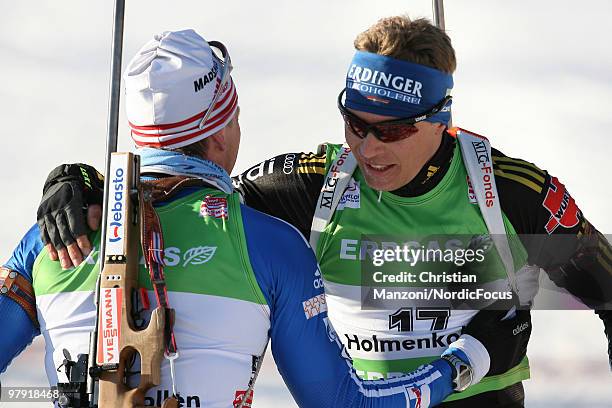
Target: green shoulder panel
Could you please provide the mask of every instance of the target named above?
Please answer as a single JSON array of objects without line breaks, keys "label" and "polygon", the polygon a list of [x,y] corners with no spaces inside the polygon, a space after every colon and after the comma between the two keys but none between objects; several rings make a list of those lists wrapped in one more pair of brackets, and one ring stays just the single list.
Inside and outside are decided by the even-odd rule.
[{"label": "green shoulder panel", "polygon": [[342,147],[342,144],[325,143],[326,149],[326,158],[325,169],[326,175],[329,170],[338,153]]},{"label": "green shoulder panel", "polygon": [[95,290],[96,279],[98,274],[99,269],[97,263],[99,251],[100,233],[89,234],[89,238],[92,243],[94,250],[79,267],[66,270],[62,270],[61,266],[59,261],[52,261],[49,257],[46,248],[42,250],[36,259],[33,266],[33,288],[36,295],[39,296],[63,292],[91,291]]},{"label": "green shoulder panel", "polygon": [[[166,266],[164,270],[169,291],[234,298],[261,304],[267,304],[252,270],[245,237],[238,193],[228,195],[213,189],[204,189],[157,208],[164,234]],[[62,272],[59,262],[54,262],[49,259],[47,252],[43,250],[34,264],[34,290],[37,295],[79,291],[93,291],[98,272],[97,259],[97,250],[79,267]],[[139,282],[142,287],[152,289],[148,272],[144,266],[144,260],[139,253],[140,261]],[[91,237],[97,249],[99,246],[99,233]]]}]

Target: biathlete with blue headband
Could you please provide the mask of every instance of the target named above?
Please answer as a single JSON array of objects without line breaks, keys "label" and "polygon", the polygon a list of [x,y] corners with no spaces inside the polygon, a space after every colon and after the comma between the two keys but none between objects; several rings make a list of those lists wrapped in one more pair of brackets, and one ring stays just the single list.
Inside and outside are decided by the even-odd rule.
[{"label": "biathlete with blue headband", "polygon": [[[526,350],[531,330],[530,307],[536,292],[540,267],[559,286],[567,289],[595,311],[604,323],[609,345],[612,332],[612,314],[609,307],[612,295],[612,249],[608,241],[588,222],[563,184],[555,177],[526,160],[512,158],[491,147],[487,139],[472,132],[450,127],[452,75],[456,67],[455,54],[448,35],[424,19],[411,21],[408,17],[384,18],[357,37],[354,44],[357,51],[349,66],[345,86],[338,98],[338,108],[344,120],[346,145],[326,144],[313,153],[289,153],[266,160],[233,179],[247,205],[287,221],[311,239],[323,276],[312,284],[325,287],[329,318],[352,359],[355,370],[364,379],[390,378],[408,372],[449,352],[462,355],[460,360],[452,358],[454,391],[440,407],[524,407],[523,381],[530,377]],[[383,302],[369,308],[363,301],[370,293],[363,280],[363,269],[383,247],[375,237],[439,236],[443,234],[460,234],[491,239],[497,261],[492,283],[505,285],[510,298],[493,299],[485,310],[456,307],[428,307],[415,301]],[[48,234],[46,244],[58,247],[57,255],[66,267],[81,261],[80,254],[89,244],[78,231],[85,231],[85,218],[76,215],[71,220],[43,221],[40,227]],[[57,209],[89,201],[76,191],[76,197],[45,194],[39,212],[43,216]],[[65,183],[60,176],[53,178],[50,185]],[[452,247],[448,242],[434,242],[444,249]],[[406,289],[420,284],[407,281],[402,284]],[[432,242],[418,242],[426,250]]]}]

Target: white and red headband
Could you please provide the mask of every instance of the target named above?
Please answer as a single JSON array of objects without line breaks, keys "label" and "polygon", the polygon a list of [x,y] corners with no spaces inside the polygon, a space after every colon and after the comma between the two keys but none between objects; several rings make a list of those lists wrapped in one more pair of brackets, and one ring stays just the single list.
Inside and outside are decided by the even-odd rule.
[{"label": "white and red headband", "polygon": [[[126,95],[126,110],[132,137],[137,146],[170,149],[182,147],[199,141],[221,130],[230,122],[237,110],[238,105],[236,89],[231,76],[225,84],[214,105],[209,107],[221,83],[222,61],[216,56],[207,42],[192,29],[179,31],[167,31],[160,34],[143,46],[129,63],[124,75]],[[198,126],[209,109],[213,109],[202,128]]]}]

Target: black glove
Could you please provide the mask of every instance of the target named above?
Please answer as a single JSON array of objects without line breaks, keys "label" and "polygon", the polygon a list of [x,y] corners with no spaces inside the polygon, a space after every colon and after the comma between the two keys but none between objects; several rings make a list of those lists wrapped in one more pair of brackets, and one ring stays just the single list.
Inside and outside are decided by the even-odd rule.
[{"label": "black glove", "polygon": [[37,219],[44,245],[50,243],[57,249],[61,249],[73,243],[78,236],[88,233],[86,218],[86,210],[89,204],[102,204],[104,183],[102,175],[93,167],[83,164],[64,164],[57,167],[50,172],[44,185],[42,199],[37,212]]},{"label": "black glove", "polygon": [[529,310],[516,310],[516,314],[510,318],[502,320],[506,315],[508,309],[504,310],[481,310],[476,315],[468,324],[463,331],[464,334],[468,334],[479,340],[485,347],[489,353],[491,364],[488,375],[495,375],[503,373],[520,363],[526,354],[527,345],[531,332],[531,318]]},{"label": "black glove", "polygon": [[608,350],[609,364],[612,371],[612,310],[598,310],[594,312],[600,317],[604,324],[604,331],[606,335],[608,343]]}]

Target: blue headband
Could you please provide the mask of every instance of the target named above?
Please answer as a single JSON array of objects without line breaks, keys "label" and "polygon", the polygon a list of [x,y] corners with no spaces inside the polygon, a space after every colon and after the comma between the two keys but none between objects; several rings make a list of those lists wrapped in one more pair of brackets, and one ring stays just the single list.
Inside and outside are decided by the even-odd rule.
[{"label": "blue headband", "polygon": [[[357,51],[348,70],[346,82],[346,97],[345,106],[348,108],[386,116],[401,117],[414,117],[429,111],[451,92],[453,85],[453,79],[451,75],[430,67],[377,54],[367,52]],[[450,101],[442,111],[427,119],[428,122],[449,124],[450,116]]]}]

